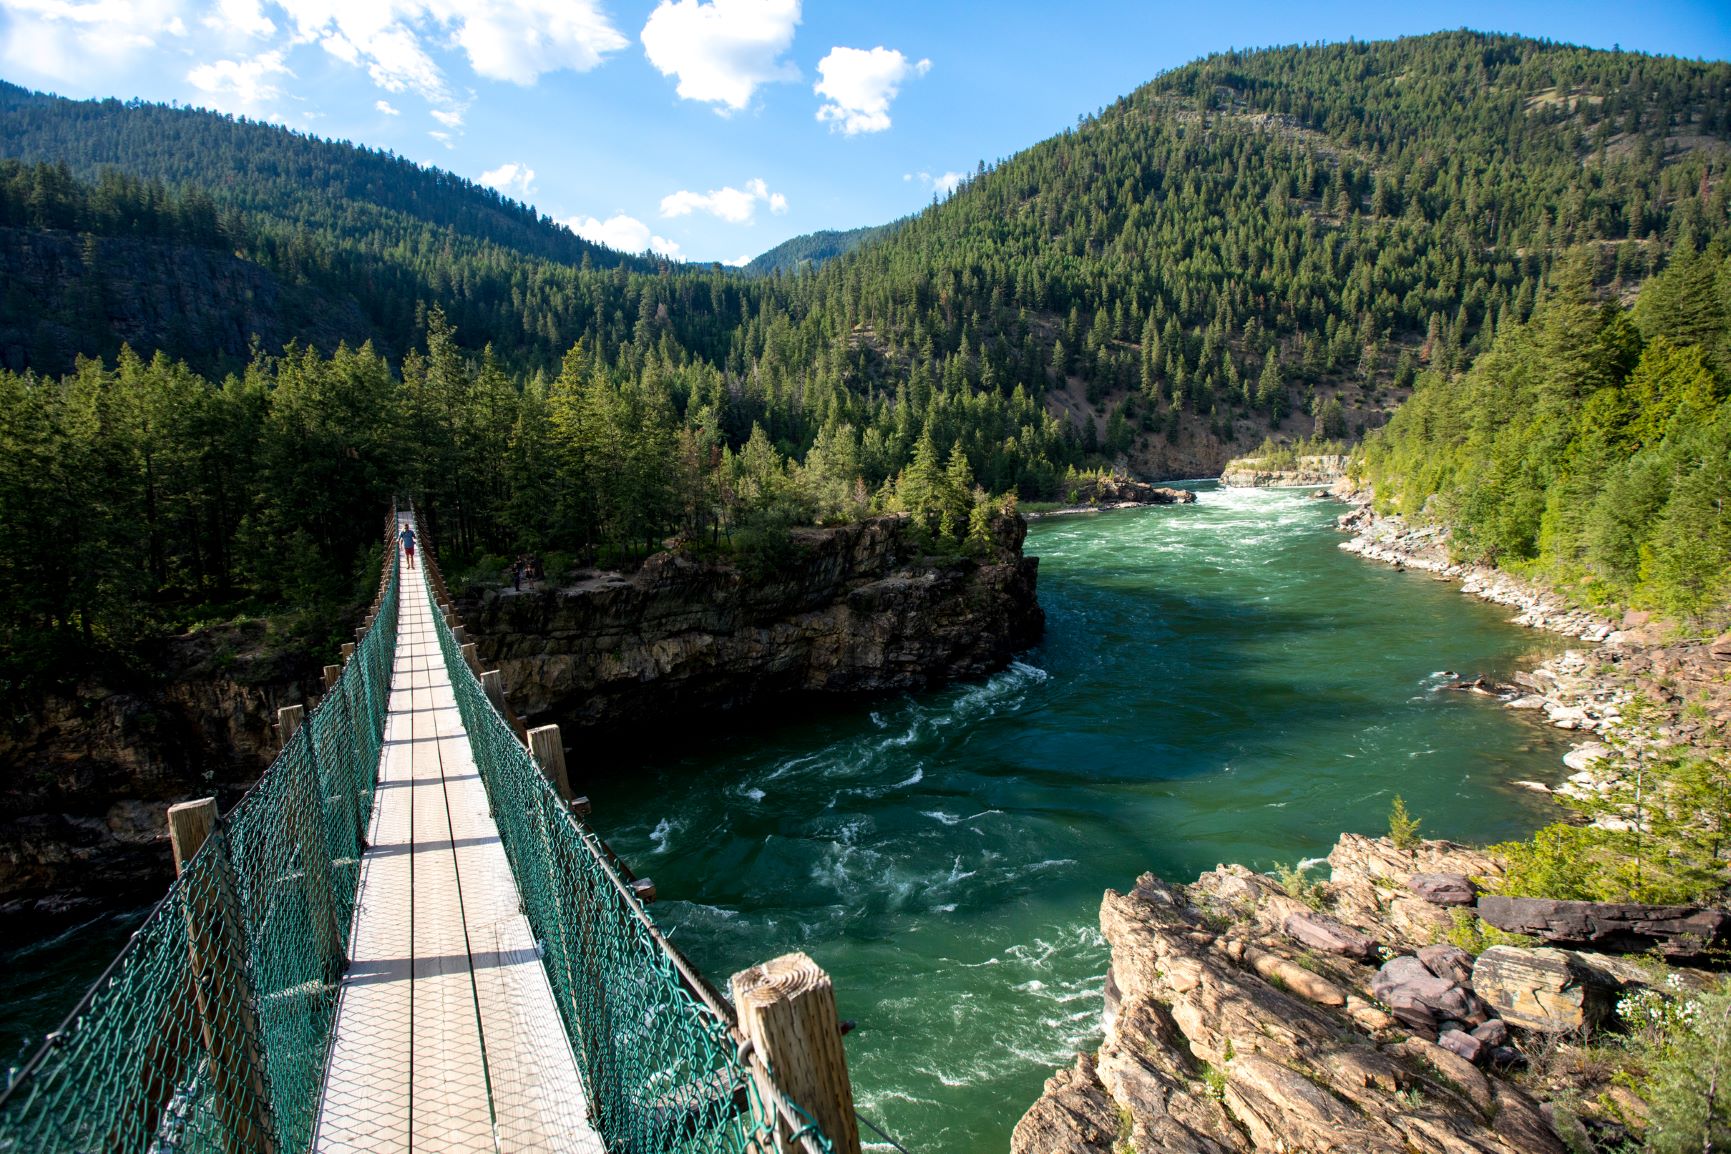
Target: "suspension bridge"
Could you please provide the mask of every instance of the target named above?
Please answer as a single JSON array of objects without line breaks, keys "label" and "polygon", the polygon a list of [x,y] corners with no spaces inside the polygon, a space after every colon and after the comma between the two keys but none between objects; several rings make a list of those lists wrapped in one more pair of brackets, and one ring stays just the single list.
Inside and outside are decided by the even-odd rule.
[{"label": "suspension bridge", "polygon": [[830,980],[803,954],[787,955],[733,975],[729,1003],[672,947],[646,910],[654,886],[633,876],[584,821],[588,801],[573,796],[556,726],[527,730],[509,707],[498,672],[484,671],[452,606],[423,530],[419,567],[404,556],[397,537],[415,513],[392,511],[377,598],[310,713],[295,705],[278,713],[284,747],[259,782],[224,815],[211,798],[170,807],[167,817],[177,879],[125,948],[0,1095],[0,1153],[480,1152],[858,1154],[860,1142]]}]

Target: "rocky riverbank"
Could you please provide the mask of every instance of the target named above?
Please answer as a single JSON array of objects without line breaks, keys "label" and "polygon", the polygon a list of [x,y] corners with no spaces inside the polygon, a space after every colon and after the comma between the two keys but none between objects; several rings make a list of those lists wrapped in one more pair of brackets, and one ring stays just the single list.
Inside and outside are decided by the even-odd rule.
[{"label": "rocky riverbank", "polygon": [[1285,461],[1256,457],[1235,459],[1227,463],[1220,475],[1220,484],[1230,487],[1278,487],[1333,486],[1346,478],[1347,455],[1302,455]]},{"label": "rocky riverbank", "polygon": [[1014,514],[996,521],[992,548],[984,557],[923,555],[904,516],[876,517],[838,528],[795,530],[785,561],[766,574],[750,579],[729,563],[677,553],[659,553],[634,573],[590,572],[525,590],[472,588],[461,597],[463,614],[485,662],[501,669],[513,702],[527,716],[591,730],[667,724],[671,718],[737,710],[779,698],[912,691],[995,672],[1041,636],[1045,620],[1036,598],[1037,559],[1021,555],[1026,523]]},{"label": "rocky riverbank", "polygon": [[1339,518],[1338,527],[1355,535],[1340,547],[1365,558],[1459,582],[1462,593],[1517,610],[1512,623],[1590,642],[1595,648],[1568,650],[1512,677],[1514,685],[1499,687],[1507,708],[1541,714],[1550,726],[1595,737],[1574,746],[1563,760],[1570,773],[1562,782],[1519,782],[1529,789],[1566,796],[1603,792],[1619,784],[1625,765],[1608,742],[1626,724],[1638,699],[1647,706],[1661,744],[1695,747],[1711,732],[1731,730],[1731,633],[1710,641],[1671,639],[1664,625],[1645,612],[1629,612],[1618,623],[1571,605],[1558,594],[1489,567],[1457,563],[1449,557],[1446,527],[1409,525],[1402,517],[1376,515],[1362,494],[1347,493],[1356,508]]},{"label": "rocky riverbank", "polygon": [[[1328,857],[1329,880],[1276,879],[1236,866],[1221,866],[1188,885],[1172,885],[1145,874],[1127,894],[1107,890],[1099,919],[1112,956],[1104,987],[1103,1041],[1097,1051],[1054,1075],[1013,1132],[1011,1154],[1286,1154],[1291,1151],[1350,1154],[1562,1154],[1620,1142],[1642,1105],[1579,1050],[1618,1001],[1659,978],[1627,958],[1589,948],[1599,928],[1572,903],[1532,903],[1511,913],[1476,895],[1480,884],[1501,875],[1495,860],[1450,842],[1429,841],[1402,848],[1385,839],[1344,835]],[[1702,914],[1616,906],[1638,949],[1663,939],[1638,934],[1702,918]],[[1518,939],[1485,947],[1480,918],[1520,918],[1572,948]],[[1696,928],[1718,941],[1725,929],[1723,916]]]}]

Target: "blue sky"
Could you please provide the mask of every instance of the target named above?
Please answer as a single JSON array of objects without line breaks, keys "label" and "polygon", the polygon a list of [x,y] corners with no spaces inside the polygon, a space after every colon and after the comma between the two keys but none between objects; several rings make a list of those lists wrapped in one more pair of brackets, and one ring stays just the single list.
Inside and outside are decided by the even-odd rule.
[{"label": "blue sky", "polygon": [[1069,3],[804,3],[786,0],[0,0],[0,77],[72,97],[115,96],[179,101],[280,122],[319,135],[366,143],[494,185],[594,238],[631,250],[651,248],[690,260],[740,260],[803,232],[884,222],[919,208],[964,173],[1049,136],[1164,70],[1218,49],[1318,40],[1375,39],[1463,26],[1718,60],[1731,57],[1731,5],[1712,1],[1663,3],[1239,3],[1076,1]]}]

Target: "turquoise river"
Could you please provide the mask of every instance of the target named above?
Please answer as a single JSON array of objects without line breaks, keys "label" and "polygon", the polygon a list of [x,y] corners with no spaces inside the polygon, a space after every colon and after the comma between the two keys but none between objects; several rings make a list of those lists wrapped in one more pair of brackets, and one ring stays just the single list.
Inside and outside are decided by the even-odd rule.
[{"label": "turquoise river", "polygon": [[[1481,697],[1436,691],[1446,672],[1508,674],[1556,642],[1506,623],[1507,611],[1463,597],[1453,586],[1344,554],[1332,522],[1343,507],[1294,490],[1232,490],[1201,482],[1196,504],[1047,519],[1032,526],[1027,550],[1041,558],[1039,595],[1049,617],[1044,642],[985,683],[717,729],[631,764],[573,768],[595,803],[594,825],[662,894],[655,916],[712,979],[788,950],[806,950],[834,976],[842,1015],[859,1023],[846,1043],[860,1110],[918,1154],[999,1154],[1047,1075],[1096,1041],[1107,952],[1096,925],[1102,890],[1128,887],[1144,870],[1185,881],[1223,861],[1262,867],[1322,857],[1341,831],[1381,832],[1397,791],[1432,835],[1485,842],[1526,832],[1545,814],[1512,780],[1556,777],[1563,746],[1545,730]],[[12,1062],[53,1025],[136,922],[136,910],[0,949],[14,985],[0,1005],[0,1031]]]},{"label": "turquoise river", "polygon": [[987,682],[729,733],[626,773],[591,778],[595,825],[663,894],[655,915],[712,978],[794,948],[808,952],[834,976],[842,1015],[859,1023],[846,1043],[860,1110],[917,1154],[1004,1154],[1014,1125],[1054,1069],[1097,1041],[1107,954],[1096,920],[1103,889],[1129,887],[1144,870],[1185,881],[1223,861],[1263,867],[1323,856],[1341,831],[1382,832],[1397,791],[1432,835],[1486,841],[1529,831],[1543,814],[1512,779],[1556,776],[1563,747],[1534,724],[1481,697],[1436,691],[1443,671],[1509,673],[1550,642],[1447,584],[1345,554],[1332,524],[1344,507],[1297,490],[1236,490],[1203,483],[1194,504],[1045,519],[1032,526],[1026,549],[1041,558],[1039,595],[1048,617],[1045,642]]}]

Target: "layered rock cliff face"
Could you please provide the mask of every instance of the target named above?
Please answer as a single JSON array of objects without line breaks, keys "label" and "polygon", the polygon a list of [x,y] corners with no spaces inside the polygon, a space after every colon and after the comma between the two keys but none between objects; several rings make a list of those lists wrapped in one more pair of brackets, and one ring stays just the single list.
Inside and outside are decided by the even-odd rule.
[{"label": "layered rock cliff face", "polygon": [[1289,463],[1276,463],[1260,458],[1240,458],[1227,462],[1219,478],[1224,486],[1234,487],[1332,486],[1345,478],[1348,458],[1344,455],[1314,455],[1299,457]]},{"label": "layered rock cliff face", "polygon": [[1127,894],[1107,890],[1099,919],[1112,953],[1104,988],[1103,1040],[1099,1050],[1054,1075],[1013,1132],[1011,1154],[1413,1154],[1562,1154],[1566,1150],[1619,1149],[1626,1129],[1602,1109],[1590,1116],[1579,1103],[1619,1092],[1606,1069],[1570,1064],[1571,1045],[1590,1032],[1615,999],[1656,979],[1627,959],[1579,950],[1492,945],[1477,956],[1443,939],[1463,936],[1480,883],[1501,875],[1496,862],[1480,852],[1439,840],[1401,849],[1385,839],[1344,835],[1329,856],[1330,880],[1294,891],[1241,866],[1221,866],[1188,885],[1171,885],[1145,874]]},{"label": "layered rock cliff face", "polygon": [[1035,596],[1037,560],[1020,554],[1026,526],[1020,517],[1000,518],[990,554],[977,558],[922,557],[903,518],[889,515],[838,528],[795,530],[787,562],[752,580],[728,565],[675,553],[656,554],[636,574],[596,573],[523,591],[470,589],[461,609],[485,662],[501,669],[515,708],[529,716],[581,727],[623,727],[665,721],[681,713],[738,709],[780,696],[803,694],[845,695],[918,690],[995,671],[1039,638],[1045,621]]},{"label": "layered rock cliff face", "polygon": [[140,674],[120,684],[89,682],[50,698],[0,730],[0,912],[53,912],[85,905],[107,905],[157,896],[173,874],[166,839],[165,809],[170,803],[215,794],[225,808],[267,767],[279,744],[272,726],[279,706],[304,702],[312,685],[312,663],[269,650],[264,622],[252,621],[173,638],[146,656],[153,675]]}]

